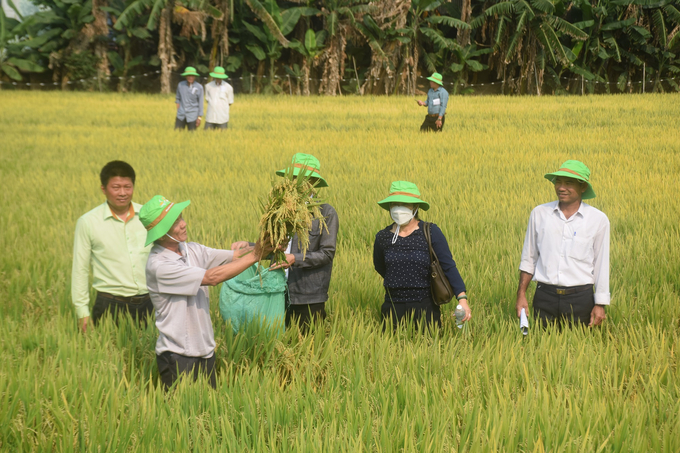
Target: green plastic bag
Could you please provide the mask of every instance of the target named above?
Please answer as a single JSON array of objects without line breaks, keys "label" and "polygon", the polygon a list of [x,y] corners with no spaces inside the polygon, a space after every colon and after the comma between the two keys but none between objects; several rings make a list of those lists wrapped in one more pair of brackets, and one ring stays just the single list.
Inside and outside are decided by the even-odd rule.
[{"label": "green plastic bag", "polygon": [[220,313],[225,321],[230,321],[235,334],[241,327],[254,320],[260,319],[263,327],[272,327],[284,330],[286,280],[284,271],[280,269],[272,270],[261,267],[261,277],[258,273],[258,264],[256,263],[237,276],[223,283],[220,293],[219,302]]}]

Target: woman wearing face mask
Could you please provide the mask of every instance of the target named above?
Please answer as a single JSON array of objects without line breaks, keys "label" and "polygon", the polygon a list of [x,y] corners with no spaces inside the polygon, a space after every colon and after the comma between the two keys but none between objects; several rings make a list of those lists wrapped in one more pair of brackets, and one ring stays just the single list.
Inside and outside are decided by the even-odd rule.
[{"label": "woman wearing face mask", "polygon": [[[422,319],[427,327],[433,322],[440,326],[440,308],[433,302],[431,291],[429,247],[423,231],[424,225],[418,218],[418,212],[429,210],[429,204],[421,199],[421,195],[416,185],[406,181],[396,181],[391,184],[389,196],[378,203],[384,210],[389,210],[393,223],[377,233],[374,246],[374,268],[384,278],[385,298],[381,311],[385,320],[391,319],[394,327],[404,318],[413,319],[416,324]],[[458,302],[466,311],[465,322],[471,318],[471,312],[467,300],[464,283],[459,273],[444,235],[436,224],[431,224],[431,237],[432,245],[444,272],[456,295]]]}]

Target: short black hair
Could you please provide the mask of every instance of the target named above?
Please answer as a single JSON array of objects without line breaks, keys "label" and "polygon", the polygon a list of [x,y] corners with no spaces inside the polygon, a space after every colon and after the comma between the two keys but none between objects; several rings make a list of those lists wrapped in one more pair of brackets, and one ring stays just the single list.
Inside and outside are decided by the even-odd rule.
[{"label": "short black hair", "polygon": [[125,162],[116,160],[108,163],[103,167],[100,173],[100,178],[102,186],[106,187],[109,181],[113,177],[125,177],[130,178],[133,184],[135,183],[135,179],[136,177],[135,172],[132,166]]}]

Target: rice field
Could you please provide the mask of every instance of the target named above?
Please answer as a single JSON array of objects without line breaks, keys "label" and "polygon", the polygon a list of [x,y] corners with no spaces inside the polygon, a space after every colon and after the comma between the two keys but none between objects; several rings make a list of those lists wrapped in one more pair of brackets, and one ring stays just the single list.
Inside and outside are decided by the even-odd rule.
[{"label": "rice field", "polygon": [[[112,94],[1,92],[0,97],[0,247],[0,331],[0,451],[37,451],[516,452],[680,452],[680,226],[680,142],[678,132],[680,95],[557,97],[451,97],[443,134],[418,133],[425,111],[407,97],[308,98],[237,96],[226,133],[174,133],[174,97]],[[315,155],[330,186],[321,193],[339,212],[340,229],[326,321],[304,337],[294,328],[277,337],[250,327],[236,335],[222,325],[217,305],[219,287],[210,291],[217,344],[217,391],[204,383],[181,385],[167,396],[159,385],[154,350],[157,333],[153,324],[141,330],[128,322],[105,324],[85,335],[78,334],[70,297],[71,249],[76,218],[103,201],[97,176],[104,163],[117,158],[131,163],[138,173],[134,200],[142,204],[158,193],[174,201],[192,200],[185,213],[190,239],[215,248],[258,236],[259,200],[267,194],[276,172],[298,151]],[[604,326],[595,330],[533,331],[523,339],[514,312],[520,254],[529,213],[535,205],[555,199],[552,187],[542,176],[568,159],[582,159],[590,168],[597,197],[590,203],[607,213],[611,222],[611,305]],[[414,181],[432,207],[422,218],[442,227],[468,289],[473,319],[464,331],[457,330],[446,306],[443,329],[424,335],[408,329],[383,334],[380,324],[382,281],[372,267],[373,235],[390,222],[389,214],[377,206],[393,180]]]}]

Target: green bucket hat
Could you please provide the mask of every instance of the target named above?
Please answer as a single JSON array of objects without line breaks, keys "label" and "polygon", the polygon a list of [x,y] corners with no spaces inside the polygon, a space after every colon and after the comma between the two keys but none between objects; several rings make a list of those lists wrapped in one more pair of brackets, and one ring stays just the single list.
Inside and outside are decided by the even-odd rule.
[{"label": "green bucket hat", "polygon": [[420,208],[425,211],[429,210],[430,204],[420,199],[421,195],[416,185],[407,181],[395,181],[391,183],[389,196],[377,203],[384,209],[390,211],[390,203],[401,203],[418,204]]},{"label": "green bucket hat", "polygon": [[139,212],[139,217],[147,232],[147,237],[145,246],[147,246],[163,236],[168,232],[183,210],[190,204],[190,200],[180,203],[175,203],[171,202],[161,195],[155,195],[152,199],[142,206]]},{"label": "green bucket hat", "polygon": [[[311,178],[318,178],[318,183],[316,187],[320,188],[324,187],[328,187],[328,183],[320,174],[320,164],[317,158],[309,154],[297,153],[293,156],[291,165],[293,168],[293,175],[298,176],[301,171],[310,175]],[[276,172],[277,176],[285,176],[287,169],[283,169]]]},{"label": "green bucket hat", "polygon": [[199,75],[194,67],[188,66],[187,68],[186,66],[184,73],[180,74],[183,76],[187,76],[192,75],[197,77],[201,75]]},{"label": "green bucket hat", "polygon": [[590,182],[590,171],[586,165],[579,161],[573,160],[565,161],[558,170],[552,173],[545,174],[544,177],[553,183],[557,176],[569,177],[587,183],[588,189],[582,194],[582,199],[591,199],[597,197]]},{"label": "green bucket hat", "polygon": [[441,86],[443,86],[443,78],[441,74],[436,72],[432,74],[432,76],[427,78],[427,80],[434,82],[440,85]]},{"label": "green bucket hat", "polygon": [[209,75],[214,78],[223,79],[227,79],[229,75],[226,75],[225,70],[223,67],[217,66],[213,69],[213,72],[210,72]]}]

